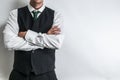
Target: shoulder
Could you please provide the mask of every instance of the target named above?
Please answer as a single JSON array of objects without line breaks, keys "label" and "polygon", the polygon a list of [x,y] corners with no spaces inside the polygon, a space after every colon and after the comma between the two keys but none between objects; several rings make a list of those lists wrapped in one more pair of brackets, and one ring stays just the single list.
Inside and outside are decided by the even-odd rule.
[{"label": "shoulder", "polygon": [[13,14],[17,12],[18,10],[27,8],[27,6],[24,6],[19,8],[11,10],[10,13]]},{"label": "shoulder", "polygon": [[14,9],[10,11],[10,14],[15,14],[16,13],[18,9]]},{"label": "shoulder", "polygon": [[47,10],[53,12],[55,16],[62,16],[62,14],[59,10],[50,8],[48,7],[46,7]]},{"label": "shoulder", "polygon": [[54,18],[58,20],[58,19],[63,20],[63,16],[61,12],[59,10],[55,10],[54,14]]},{"label": "shoulder", "polygon": [[61,16],[62,18],[62,14],[59,10],[55,10],[55,13],[53,13],[57,16]]},{"label": "shoulder", "polygon": [[49,11],[55,11],[55,10],[49,7],[45,6],[45,9]]},{"label": "shoulder", "polygon": [[17,10],[19,9],[14,9],[9,12],[9,17],[16,17],[17,15]]},{"label": "shoulder", "polygon": [[25,6],[18,8],[18,10],[23,10],[28,9],[28,6]]},{"label": "shoulder", "polygon": [[9,12],[9,16],[12,16],[17,17],[18,13],[18,11],[20,11],[28,7],[26,6],[22,7],[19,8],[15,9],[14,9]]}]

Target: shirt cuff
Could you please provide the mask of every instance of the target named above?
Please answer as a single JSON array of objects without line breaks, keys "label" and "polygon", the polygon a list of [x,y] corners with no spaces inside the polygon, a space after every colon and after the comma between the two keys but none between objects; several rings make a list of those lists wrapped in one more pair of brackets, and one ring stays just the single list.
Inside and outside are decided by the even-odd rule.
[{"label": "shirt cuff", "polygon": [[39,36],[43,34],[39,33],[38,33],[31,30],[28,30],[25,36],[25,40],[37,46],[42,47],[43,47],[43,40],[40,38],[43,38]]},{"label": "shirt cuff", "polygon": [[38,35],[39,34],[31,30],[28,30],[25,36],[25,40],[29,42],[32,42]]}]

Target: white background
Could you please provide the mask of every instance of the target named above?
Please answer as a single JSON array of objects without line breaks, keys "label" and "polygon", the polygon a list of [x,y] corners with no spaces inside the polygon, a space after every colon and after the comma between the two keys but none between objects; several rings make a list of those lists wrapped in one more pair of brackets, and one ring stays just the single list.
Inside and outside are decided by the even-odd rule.
[{"label": "white background", "polygon": [[[56,54],[56,72],[59,80],[120,80],[120,0],[46,0],[45,4],[54,9],[56,9],[60,11],[64,17],[64,22],[65,38],[64,43],[62,47]],[[2,31],[4,27],[6,19],[7,19],[10,10],[26,5],[28,1],[22,0],[2,0],[0,4],[0,27],[1,25],[0,32],[0,80],[7,80],[11,70],[12,70],[13,58],[14,58],[13,51],[8,51],[8,50],[4,48],[3,41]]]}]

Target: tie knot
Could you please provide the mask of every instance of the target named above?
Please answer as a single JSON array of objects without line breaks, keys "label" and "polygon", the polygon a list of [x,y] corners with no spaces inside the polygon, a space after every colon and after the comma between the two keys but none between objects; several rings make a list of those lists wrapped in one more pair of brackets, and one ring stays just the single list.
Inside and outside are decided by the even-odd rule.
[{"label": "tie knot", "polygon": [[32,11],[33,14],[37,14],[41,12],[39,11],[33,10],[35,11]]},{"label": "tie knot", "polygon": [[39,15],[40,11],[34,11],[36,10],[32,11],[34,20],[36,20],[38,16],[38,13]]}]

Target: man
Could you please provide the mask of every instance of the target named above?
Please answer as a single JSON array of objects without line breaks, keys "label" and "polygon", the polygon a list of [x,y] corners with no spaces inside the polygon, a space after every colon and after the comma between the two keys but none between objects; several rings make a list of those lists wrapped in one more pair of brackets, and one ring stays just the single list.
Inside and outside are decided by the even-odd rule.
[{"label": "man", "polygon": [[10,75],[9,80],[57,80],[57,78],[54,70],[55,68],[55,50],[60,48],[63,40],[62,28],[63,24],[62,23],[62,19],[61,15],[57,12],[49,8],[44,5],[43,0],[30,0],[30,2],[27,6],[20,8],[14,10],[10,12],[10,14],[7,23],[3,32],[4,34],[4,42],[6,47],[11,50],[11,49],[14,50],[15,55],[14,56],[14,62],[13,69]]}]

